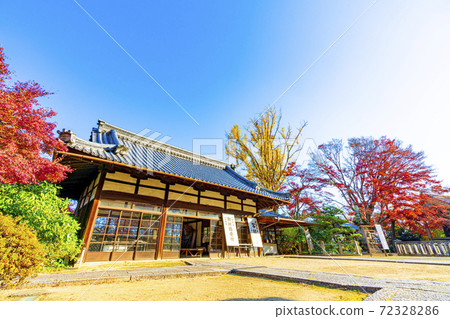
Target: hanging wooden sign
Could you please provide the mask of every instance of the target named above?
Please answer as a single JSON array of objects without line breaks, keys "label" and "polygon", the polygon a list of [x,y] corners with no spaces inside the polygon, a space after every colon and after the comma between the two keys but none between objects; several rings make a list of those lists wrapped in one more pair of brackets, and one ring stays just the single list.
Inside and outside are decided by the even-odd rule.
[{"label": "hanging wooden sign", "polygon": [[389,247],[387,242],[382,228],[381,225],[377,224],[375,224],[375,228],[378,234],[379,239],[382,247],[384,250],[389,250]]},{"label": "hanging wooden sign", "polygon": [[262,239],[261,236],[256,218],[250,217],[247,218],[252,243],[254,247],[263,247]]},{"label": "hanging wooden sign", "polygon": [[234,215],[230,214],[227,214],[223,213],[222,215],[224,227],[225,237],[227,246],[238,247],[239,245],[239,241],[237,232],[235,219]]}]

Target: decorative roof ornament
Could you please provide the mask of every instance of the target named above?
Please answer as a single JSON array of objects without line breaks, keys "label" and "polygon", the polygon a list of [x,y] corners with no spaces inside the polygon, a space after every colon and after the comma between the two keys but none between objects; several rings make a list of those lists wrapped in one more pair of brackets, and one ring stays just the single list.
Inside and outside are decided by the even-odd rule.
[{"label": "decorative roof ornament", "polygon": [[59,134],[59,140],[60,140],[66,144],[71,143],[73,143],[75,138],[75,134],[70,130],[66,130],[64,127],[62,131],[59,131],[58,129],[57,133]]},{"label": "decorative roof ornament", "polygon": [[123,156],[127,156],[130,149],[128,146],[121,144],[120,144],[115,147],[114,152],[115,154]]}]

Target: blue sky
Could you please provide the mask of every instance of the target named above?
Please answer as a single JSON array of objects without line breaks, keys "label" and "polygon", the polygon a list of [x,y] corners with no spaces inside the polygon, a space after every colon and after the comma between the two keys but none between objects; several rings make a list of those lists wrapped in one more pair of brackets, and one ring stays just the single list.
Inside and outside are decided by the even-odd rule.
[{"label": "blue sky", "polygon": [[450,173],[448,141],[448,123],[450,116],[450,3],[446,1],[412,1],[378,0],[371,8],[371,1],[78,1],[118,42],[132,56],[199,122],[199,126],[144,73],[89,17],[74,1],[3,1],[0,5],[0,41],[19,80],[33,79],[55,94],[42,100],[42,105],[56,110],[58,127],[70,129],[83,138],[88,138],[90,130],[99,118],[121,127],[137,132],[147,128],[171,137],[170,143],[190,150],[194,138],[224,138],[225,133],[235,123],[243,124],[270,104],[366,10],[370,8],[275,105],[282,110],[285,122],[297,127],[304,121],[309,122],[302,135],[309,146],[338,138],[358,136],[386,136],[399,139],[426,153],[429,163],[437,169],[439,178],[450,184]]}]

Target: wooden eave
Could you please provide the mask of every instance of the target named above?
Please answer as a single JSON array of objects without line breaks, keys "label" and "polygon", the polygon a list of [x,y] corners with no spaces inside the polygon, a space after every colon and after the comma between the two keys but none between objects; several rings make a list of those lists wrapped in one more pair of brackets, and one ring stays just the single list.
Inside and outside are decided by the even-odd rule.
[{"label": "wooden eave", "polygon": [[[228,186],[221,185],[198,180],[159,171],[152,170],[123,163],[119,163],[87,155],[80,151],[74,150],[67,152],[58,152],[57,156],[63,156],[62,162],[70,162],[70,166],[75,170],[71,174],[70,181],[64,181],[60,184],[64,185],[64,190],[61,195],[77,199],[85,185],[77,187],[81,182],[76,182],[94,174],[102,169],[111,172],[116,170],[128,173],[132,176],[143,179],[147,179],[150,175],[159,179],[165,183],[172,184],[177,183],[190,186],[197,190],[209,190],[216,191],[224,195],[234,195],[241,199],[252,199],[257,203],[258,209],[262,209],[270,207],[274,207],[282,205],[289,204],[288,200],[277,199],[247,191],[233,188]],[[73,196],[68,196],[69,190],[73,190]],[[77,172],[77,170],[81,171],[86,170],[87,172]],[[75,181],[71,180],[75,177]]]}]

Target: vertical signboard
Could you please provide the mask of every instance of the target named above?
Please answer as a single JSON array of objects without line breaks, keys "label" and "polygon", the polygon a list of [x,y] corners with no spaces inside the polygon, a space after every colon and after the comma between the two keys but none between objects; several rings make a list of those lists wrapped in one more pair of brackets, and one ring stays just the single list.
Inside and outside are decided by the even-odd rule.
[{"label": "vertical signboard", "polygon": [[256,218],[250,217],[247,218],[252,243],[254,247],[263,247],[261,236]]},{"label": "vertical signboard", "polygon": [[375,224],[375,228],[377,232],[381,244],[383,249],[385,250],[389,250],[389,247],[387,242],[382,228],[381,225],[377,224]]},{"label": "vertical signboard", "polygon": [[227,214],[223,213],[222,215],[224,227],[225,237],[227,246],[232,246],[236,247],[239,246],[238,234],[237,233],[236,224],[234,215],[230,214]]},{"label": "vertical signboard", "polygon": [[306,228],[304,228],[305,236],[307,242],[308,250],[311,253],[314,248],[313,242],[310,234],[308,229]]}]

